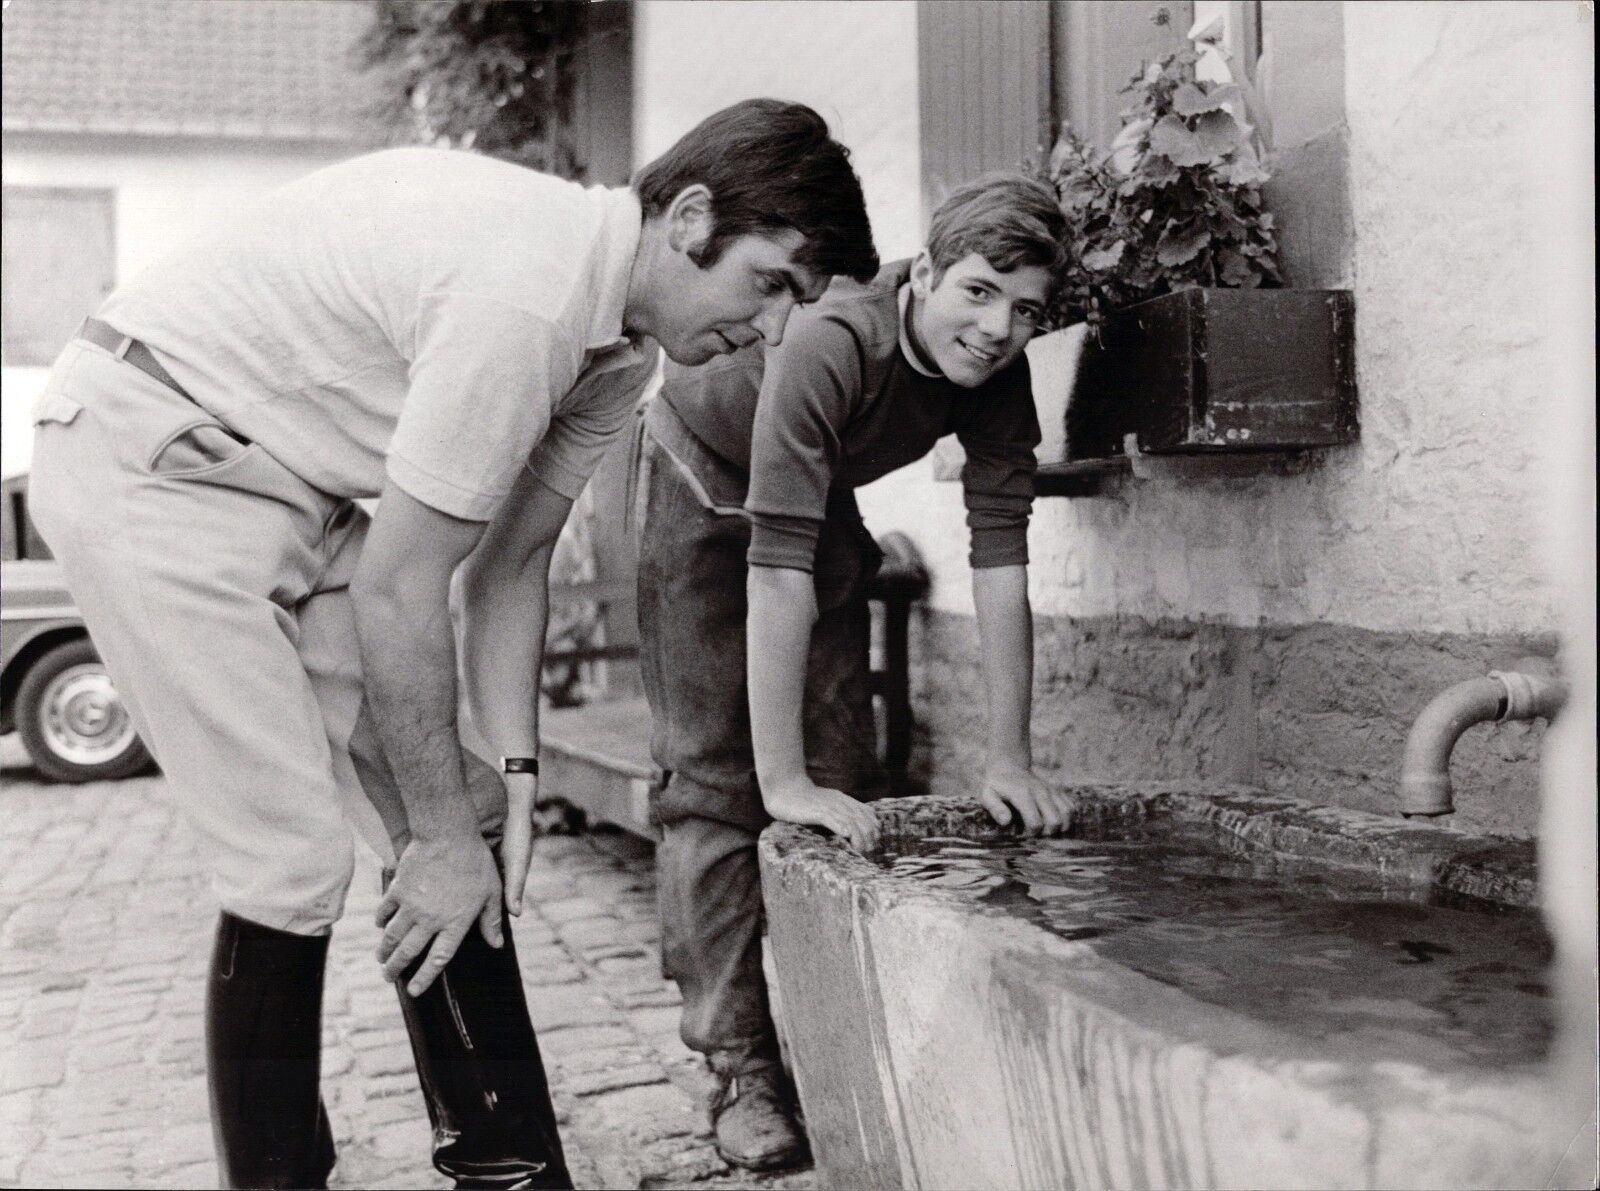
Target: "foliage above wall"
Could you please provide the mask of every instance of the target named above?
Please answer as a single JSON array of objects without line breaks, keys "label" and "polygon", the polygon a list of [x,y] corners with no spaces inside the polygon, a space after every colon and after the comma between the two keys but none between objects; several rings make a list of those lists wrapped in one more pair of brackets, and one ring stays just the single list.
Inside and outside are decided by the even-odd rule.
[{"label": "foliage above wall", "polygon": [[403,139],[466,148],[564,176],[581,177],[583,166],[566,134],[572,118],[573,66],[587,29],[587,5],[546,0],[376,0],[372,25],[357,47],[362,65],[377,72],[387,93],[380,116]]},{"label": "foliage above wall", "polygon": [[1149,64],[1124,89],[1134,100],[1123,114],[1123,127],[1108,155],[1100,159],[1067,127],[1054,149],[1044,176],[1054,187],[1072,228],[1072,265],[1054,318],[1057,326],[1086,321],[1097,328],[1110,312],[1162,294],[1197,287],[1251,288],[1280,285],[1273,215],[1264,209],[1260,188],[1268,179],[1265,151],[1255,128],[1234,113],[1247,110],[1247,93],[1234,83],[1220,84],[1196,79],[1197,53],[1185,49]]}]

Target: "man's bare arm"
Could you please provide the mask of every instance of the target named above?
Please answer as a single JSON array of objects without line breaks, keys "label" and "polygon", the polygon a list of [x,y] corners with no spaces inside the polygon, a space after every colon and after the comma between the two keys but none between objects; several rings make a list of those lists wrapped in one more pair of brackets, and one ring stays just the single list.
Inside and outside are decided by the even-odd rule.
[{"label": "man's bare arm", "polygon": [[811,633],[817,615],[813,575],[793,568],[751,566],[747,578],[747,665],[752,737],[758,778],[765,810],[777,820],[823,826],[864,852],[877,845],[877,819],[866,806],[841,792],[816,786],[806,773],[803,728],[803,703]]},{"label": "man's bare arm", "polygon": [[[461,609],[463,665],[466,702],[472,723],[494,756],[538,756],[539,687],[548,619],[548,574],[555,541],[570,512],[572,501],[551,489],[525,468],[502,510],[463,568]],[[519,914],[530,858],[533,811],[538,791],[538,776],[531,774],[505,774],[507,818],[501,852],[506,904],[512,914]]]},{"label": "man's bare arm", "polygon": [[476,920],[492,946],[502,943],[500,878],[467,795],[457,719],[456,650],[448,597],[452,574],[482,538],[485,525],[451,517],[416,500],[393,483],[388,483],[350,588],[367,694],[374,729],[397,784],[411,835],[378,913],[385,930],[377,952],[389,979],[396,979],[425,949],[428,956],[407,989],[415,996],[433,982]]}]

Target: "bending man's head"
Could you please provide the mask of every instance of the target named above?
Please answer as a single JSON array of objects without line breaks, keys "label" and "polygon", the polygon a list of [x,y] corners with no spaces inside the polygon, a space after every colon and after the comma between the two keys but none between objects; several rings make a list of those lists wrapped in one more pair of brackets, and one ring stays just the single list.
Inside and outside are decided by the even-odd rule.
[{"label": "bending man's head", "polygon": [[867,281],[879,264],[860,186],[846,148],[831,138],[825,121],[807,106],[770,99],[752,99],[714,113],[636,175],[633,185],[641,203],[646,228],[636,269],[632,328],[653,336],[678,363],[696,364],[762,340],[776,345],[795,305],[817,299],[835,274]]},{"label": "bending man's head", "polygon": [[849,150],[830,137],[826,122],[808,106],[765,98],[742,101],[709,116],[635,176],[633,183],[647,219],[663,215],[686,188],[699,184],[708,190],[714,227],[708,240],[693,255],[703,269],[715,264],[731,241],[745,234],[800,233],[805,244],[794,252],[795,262],[819,276],[845,275],[864,282],[876,273],[879,265],[859,181],[849,162]]}]

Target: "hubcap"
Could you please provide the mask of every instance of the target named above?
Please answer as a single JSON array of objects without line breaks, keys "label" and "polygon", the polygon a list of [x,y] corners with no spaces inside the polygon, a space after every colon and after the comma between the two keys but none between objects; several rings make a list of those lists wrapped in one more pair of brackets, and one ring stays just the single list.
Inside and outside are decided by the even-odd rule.
[{"label": "hubcap", "polygon": [[77,765],[94,766],[113,760],[129,747],[135,736],[135,731],[125,708],[104,669],[99,665],[86,663],[68,668],[49,682],[42,700],[42,729],[51,749],[59,758]]}]

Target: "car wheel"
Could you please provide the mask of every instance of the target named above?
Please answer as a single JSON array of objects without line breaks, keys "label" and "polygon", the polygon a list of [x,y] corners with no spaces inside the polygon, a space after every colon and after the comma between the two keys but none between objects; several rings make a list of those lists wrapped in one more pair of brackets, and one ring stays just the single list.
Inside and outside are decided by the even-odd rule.
[{"label": "car wheel", "polygon": [[55,647],[32,664],[17,689],[15,718],[21,739],[36,769],[57,781],[77,783],[131,777],[153,763],[90,640],[82,638]]}]

